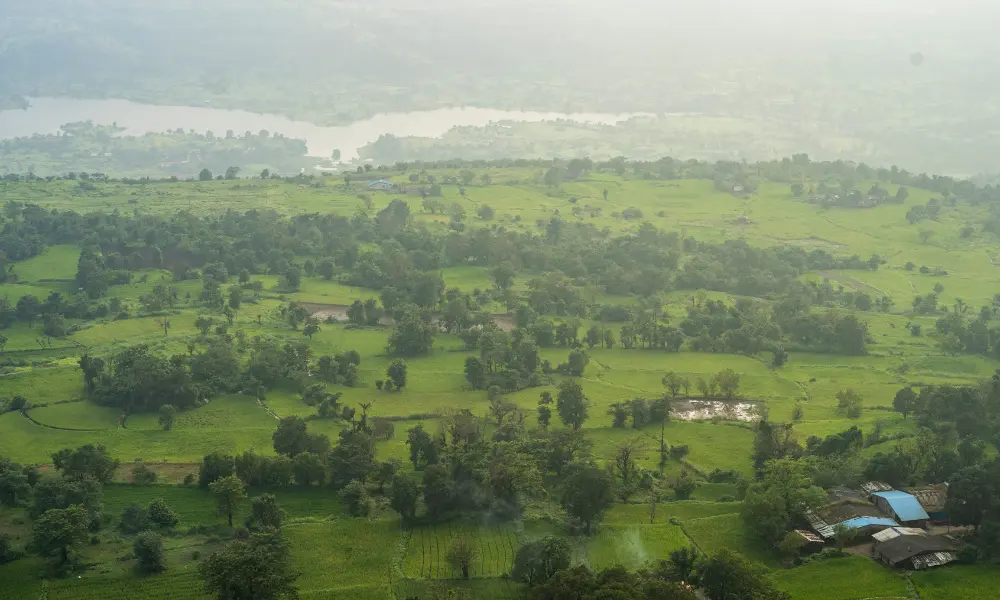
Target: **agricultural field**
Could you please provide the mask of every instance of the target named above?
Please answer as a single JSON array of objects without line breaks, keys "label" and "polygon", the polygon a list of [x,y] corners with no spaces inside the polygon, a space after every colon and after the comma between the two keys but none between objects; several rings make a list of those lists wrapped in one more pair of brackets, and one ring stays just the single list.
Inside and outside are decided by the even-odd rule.
[{"label": "agricultural field", "polygon": [[[944,352],[934,334],[937,318],[967,305],[970,319],[1000,293],[995,236],[982,230],[963,237],[961,226],[985,219],[986,208],[962,203],[944,208],[939,219],[911,226],[905,215],[937,194],[911,186],[906,202],[859,210],[820,207],[792,198],[787,185],[762,181],[755,193],[737,198],[704,179],[648,180],[601,171],[558,186],[546,185],[543,167],[490,167],[490,184],[443,185],[440,202],[465,212],[463,228],[540,235],[556,213],[567,223],[593,226],[609,235],[638,234],[645,223],[704,242],[743,241],[755,248],[797,246],[841,256],[881,256],[886,262],[876,270],[844,269],[805,273],[797,279],[894,300],[890,311],[855,311],[868,325],[867,354],[850,356],[791,349],[780,366],[770,350],[748,353],[591,347],[579,377],[552,369],[537,385],[503,394],[504,400],[522,411],[526,428],[538,428],[537,405],[543,391],[556,396],[563,381],[576,380],[589,401],[589,416],[581,428],[596,465],[612,467],[623,444],[634,445],[636,466],[669,482],[686,473],[698,480],[689,499],[661,502],[653,515],[645,493],[610,508],[592,536],[572,535],[574,563],[600,569],[621,565],[633,570],[689,545],[708,555],[728,547],[770,568],[777,586],[796,600],[848,600],[919,597],[925,600],[995,597],[996,570],[959,566],[912,575],[912,589],[900,574],[859,556],[788,568],[775,549],[746,529],[735,479],[753,479],[754,419],[793,424],[795,440],[830,436],[854,427],[895,439],[917,435],[918,424],[893,409],[894,395],[903,387],[936,384],[975,385],[1000,369],[995,355]],[[380,291],[335,277],[305,276],[293,290],[275,273],[253,274],[257,288],[230,317],[205,309],[200,279],[179,280],[163,265],[135,270],[132,283],[110,286],[103,302],[119,301],[121,310],[93,318],[68,318],[66,336],[47,336],[41,321],[0,330],[0,455],[51,471],[54,452],[87,444],[101,444],[123,465],[104,491],[103,510],[115,520],[127,506],[162,498],[179,514],[182,533],[168,539],[168,573],[145,579],[132,576],[125,539],[111,530],[85,552],[92,568],[79,578],[42,583],[40,561],[29,557],[0,567],[0,600],[40,597],[71,600],[94,598],[204,598],[196,559],[220,545],[209,529],[222,523],[211,493],[181,481],[210,453],[276,455],[272,435],[283,417],[307,419],[309,432],[335,439],[354,422],[320,418],[293,381],[278,382],[258,394],[245,388],[200,399],[165,430],[154,411],[129,413],[89,395],[79,363],[83,354],[107,359],[139,343],[158,356],[190,357],[211,347],[213,336],[229,336],[241,368],[255,358],[254,338],[305,344],[314,358],[354,350],[360,357],[354,386],[322,380],[312,371],[305,377],[367,417],[392,423],[391,433],[374,441],[377,460],[397,459],[406,476],[421,477],[411,462],[406,430],[419,425],[433,436],[445,431],[459,410],[483,418],[483,436],[497,434],[486,389],[471,389],[465,362],[481,355],[456,333],[438,332],[431,351],[407,358],[406,388],[388,391],[381,386],[392,363],[393,319],[362,326],[347,321],[347,309],[356,301],[381,300]],[[474,598],[518,598],[519,584],[507,579],[519,547],[545,534],[570,535],[557,514],[531,512],[515,520],[467,519],[407,526],[384,501],[368,517],[348,517],[339,494],[326,488],[271,490],[287,514],[286,528],[302,599],[428,597],[450,588]],[[310,214],[376,215],[399,197],[327,177],[298,180],[258,180],[132,184],[110,181],[90,191],[71,181],[0,183],[0,201],[26,202],[50,209],[166,217],[183,210],[201,216],[254,210],[290,216]],[[663,424],[615,427],[614,407],[637,398],[656,399],[665,395],[663,376],[669,371],[691,383],[727,369],[740,376],[736,400],[753,408],[753,419],[730,412],[692,418],[678,412]],[[9,268],[16,279],[0,285],[12,307],[24,296],[74,295],[81,245],[58,244]],[[692,308],[713,299],[731,305],[749,297],[717,291],[675,290],[652,298],[609,293],[579,278],[579,293],[588,304],[645,307],[655,302],[664,322],[677,326]],[[437,268],[445,288],[471,294],[495,293],[480,306],[506,330],[516,322],[489,266],[468,263]],[[413,196],[407,198],[412,224],[448,237],[449,215],[430,212]],[[462,581],[446,555],[456,539],[468,540],[475,552],[470,581]],[[515,299],[527,297],[551,272],[519,270],[505,289]],[[145,310],[141,299],[166,284],[176,289],[176,304],[162,311]],[[324,318],[310,335],[286,318],[293,302]],[[913,296],[930,294],[939,283],[940,314],[916,315],[911,308]],[[156,486],[130,485],[130,468],[142,460],[161,476]],[[849,388],[863,396],[863,411],[852,417],[838,403],[837,394]],[[0,508],[0,528],[24,535],[24,514]],[[554,366],[567,361],[568,348],[543,347],[537,356]],[[592,316],[575,319],[581,338],[592,327],[622,328]],[[668,446],[687,447],[682,457],[660,463],[660,433]],[[459,176],[459,168],[427,171],[441,181]],[[895,446],[892,441],[863,449],[865,458]],[[947,269],[948,275],[920,273],[919,266]],[[476,215],[486,204],[496,212],[490,221]],[[404,186],[408,176],[390,171],[386,176]],[[27,401],[22,408],[6,410],[16,395]],[[196,321],[212,316],[212,327],[202,332]],[[730,472],[731,479],[709,479],[712,471]],[[640,210],[642,218],[623,218],[626,209]],[[239,523],[249,515],[246,504],[235,515]],[[700,400],[694,388],[681,395],[688,400]],[[365,252],[385,250],[365,240]],[[558,323],[571,322],[566,315],[549,315]],[[552,429],[562,428],[553,408]],[[882,184],[892,196],[899,186]]]}]

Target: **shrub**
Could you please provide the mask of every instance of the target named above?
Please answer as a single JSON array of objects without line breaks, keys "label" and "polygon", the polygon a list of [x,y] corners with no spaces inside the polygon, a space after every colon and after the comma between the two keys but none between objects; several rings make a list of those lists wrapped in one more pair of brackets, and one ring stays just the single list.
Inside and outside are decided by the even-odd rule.
[{"label": "shrub", "polygon": [[119,526],[123,532],[133,534],[149,528],[149,519],[147,511],[137,504],[133,503],[124,509],[121,516]]},{"label": "shrub", "polygon": [[142,462],[137,462],[131,472],[131,476],[132,482],[136,485],[147,486],[155,483],[157,479],[157,474]]},{"label": "shrub", "polygon": [[156,498],[147,506],[147,514],[149,522],[159,527],[170,528],[176,526],[179,520],[176,514],[167,504],[162,498]]},{"label": "shrub", "polygon": [[156,573],[164,571],[166,567],[165,562],[164,550],[161,537],[156,533],[145,531],[137,536],[133,544],[133,553],[138,562],[137,567],[140,572],[146,574]]}]

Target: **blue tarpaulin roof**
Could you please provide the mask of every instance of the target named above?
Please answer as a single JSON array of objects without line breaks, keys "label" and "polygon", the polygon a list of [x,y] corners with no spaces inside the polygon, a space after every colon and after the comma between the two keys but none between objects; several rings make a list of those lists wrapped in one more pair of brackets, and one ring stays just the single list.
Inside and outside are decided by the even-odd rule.
[{"label": "blue tarpaulin roof", "polygon": [[900,491],[887,491],[885,492],[876,492],[874,496],[884,499],[899,519],[906,522],[930,519],[929,516],[920,504],[916,497],[908,493]]},{"label": "blue tarpaulin roof", "polygon": [[848,529],[862,529],[871,526],[880,526],[891,527],[898,526],[898,523],[891,519],[879,517],[856,517],[840,523],[840,525]]}]

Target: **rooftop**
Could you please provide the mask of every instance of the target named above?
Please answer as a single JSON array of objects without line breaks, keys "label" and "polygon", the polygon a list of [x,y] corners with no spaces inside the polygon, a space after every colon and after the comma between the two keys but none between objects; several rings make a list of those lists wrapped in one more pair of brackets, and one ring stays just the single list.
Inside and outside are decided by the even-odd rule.
[{"label": "rooftop", "polygon": [[926,536],[930,534],[925,530],[917,528],[897,527],[891,527],[877,533],[872,536],[877,543],[885,542],[900,536]]},{"label": "rooftop", "polygon": [[940,536],[899,536],[883,543],[877,544],[875,548],[876,555],[883,556],[892,566],[920,555],[943,552],[954,552],[957,548],[954,542],[947,538]]},{"label": "rooftop", "polygon": [[873,494],[874,496],[885,500],[899,519],[905,522],[923,520],[929,519],[929,516],[923,508],[917,498],[908,493],[900,491],[886,491]]},{"label": "rooftop", "polygon": [[948,491],[948,487],[946,483],[941,485],[929,486],[923,488],[910,490],[910,492],[927,512],[940,512],[944,510],[947,499]]},{"label": "rooftop", "polygon": [[895,527],[899,525],[892,519],[881,517],[856,517],[840,523],[839,525],[849,529],[862,529],[871,526],[876,526]]}]

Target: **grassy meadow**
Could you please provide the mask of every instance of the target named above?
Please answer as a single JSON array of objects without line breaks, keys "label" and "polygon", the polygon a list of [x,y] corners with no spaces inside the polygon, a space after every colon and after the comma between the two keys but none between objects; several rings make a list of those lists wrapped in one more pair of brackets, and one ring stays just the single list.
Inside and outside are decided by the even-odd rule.
[{"label": "grassy meadow", "polygon": [[[913,433],[916,425],[891,410],[893,396],[902,386],[929,383],[973,384],[1000,369],[1000,362],[980,356],[946,356],[929,335],[913,337],[906,324],[919,322],[929,334],[935,318],[909,315],[911,299],[943,284],[941,303],[949,306],[960,298],[976,311],[1000,291],[1000,255],[995,238],[984,232],[961,238],[959,228],[984,216],[968,205],[944,206],[939,220],[910,225],[904,217],[909,207],[926,204],[934,193],[912,188],[907,203],[867,209],[828,209],[793,200],[787,187],[766,182],[748,199],[718,192],[710,181],[641,181],[600,173],[554,190],[542,185],[542,170],[489,169],[492,185],[443,186],[444,204],[459,204],[471,216],[484,204],[497,210],[492,223],[472,216],[473,225],[534,231],[554,214],[616,232],[636,231],[641,221],[614,216],[631,207],[643,211],[643,221],[702,240],[741,239],[760,247],[791,245],[823,249],[839,255],[884,256],[887,263],[877,271],[809,273],[804,278],[891,296],[896,304],[890,313],[867,313],[872,340],[867,357],[792,352],[785,367],[772,368],[770,357],[594,348],[581,382],[591,404],[585,430],[599,462],[609,460],[620,443],[637,438],[643,443],[639,464],[656,469],[659,428],[615,429],[607,411],[616,401],[662,396],[661,376],[671,370],[692,380],[730,368],[741,375],[739,396],[765,407],[773,421],[790,421],[797,405],[803,412],[794,429],[797,439],[834,434],[856,425],[867,431],[879,421],[887,434]],[[185,353],[188,343],[203,343],[194,323],[201,311],[185,292],[197,297],[198,282],[177,283],[182,298],[165,336],[159,317],[141,317],[137,297],[172,275],[151,269],[145,282],[111,288],[109,295],[121,299],[131,317],[70,323],[77,329],[65,339],[45,339],[38,324],[11,327],[2,357],[13,361],[0,375],[0,397],[24,396],[33,407],[0,415],[0,454],[21,462],[48,465],[57,449],[102,443],[126,467],[140,458],[162,473],[165,482],[178,482],[210,452],[274,454],[271,437],[277,417],[314,415],[293,389],[270,389],[262,403],[243,395],[223,396],[179,415],[172,431],[163,431],[152,414],[132,415],[121,428],[118,411],[87,400],[77,360],[83,351],[102,357],[139,342],[165,354]],[[387,507],[370,519],[348,519],[333,491],[276,491],[290,521],[288,528],[302,599],[388,599],[450,587],[476,598],[516,598],[518,585],[504,579],[519,545],[545,531],[563,533],[562,526],[540,521],[519,523],[456,522],[405,530]],[[776,553],[744,530],[733,485],[702,482],[689,501],[661,503],[651,524],[649,504],[617,504],[591,539],[574,538],[574,559],[598,569],[620,564],[634,568],[691,543],[706,553],[731,547],[773,568],[776,582],[796,600],[859,600],[863,598],[915,598],[938,600],[994,598],[1000,581],[994,569],[954,567],[913,575],[911,589],[900,575],[860,556],[783,569]],[[362,356],[357,387],[327,386],[352,407],[371,402],[370,416],[396,418],[394,438],[378,442],[377,459],[397,458],[410,470],[405,430],[419,423],[434,433],[448,412],[464,408],[482,416],[489,408],[485,392],[470,390],[462,371],[467,352],[458,337],[440,334],[430,355],[408,360],[409,382],[402,392],[385,393],[374,388],[390,362],[385,349],[391,329],[325,324],[310,340],[285,325],[277,311],[285,300],[340,306],[378,296],[378,291],[307,277],[297,293],[282,293],[276,277],[264,276],[259,302],[244,304],[229,331],[307,341],[316,356],[354,349]],[[321,178],[311,185],[254,180],[127,185],[111,182],[90,193],[71,181],[0,186],[0,201],[19,200],[52,209],[152,214],[271,210],[284,214],[376,212],[398,196],[345,186],[339,178]],[[112,533],[86,551],[94,567],[79,579],[41,583],[39,560],[31,558],[0,566],[0,600],[45,597],[55,600],[203,598],[193,549],[212,547],[219,540],[197,533],[169,539],[170,571],[148,580],[132,576],[122,540]],[[664,429],[667,443],[690,447],[684,464],[670,463],[666,472],[731,470],[750,477],[753,430],[747,422],[671,420]],[[105,489],[104,511],[116,518],[124,507],[162,496],[179,513],[182,528],[222,523],[208,492],[167,483],[146,488],[117,484]],[[0,285],[12,303],[25,294],[72,293],[80,248],[64,244],[13,267],[19,282]],[[456,536],[470,538],[478,550],[472,581],[459,583],[443,555]],[[444,269],[445,284],[468,292],[492,287],[489,269],[469,266]],[[836,393],[850,387],[864,395],[864,412],[854,420],[837,408]],[[528,426],[534,426],[537,399],[548,387],[525,389],[506,398],[528,410]],[[695,292],[666,294],[664,310],[678,322]],[[408,198],[414,220],[432,226],[447,218],[422,211],[419,198]],[[310,431],[337,436],[337,421],[312,421]],[[945,277],[905,269],[906,263],[948,270]],[[0,525],[23,521],[24,515],[0,508]],[[541,358],[564,362],[567,350],[543,349]],[[601,303],[632,303],[635,299],[594,296]],[[523,290],[530,275],[521,273],[514,289]],[[457,170],[440,170],[438,178],[457,174]],[[920,228],[934,233],[921,242]]]}]

